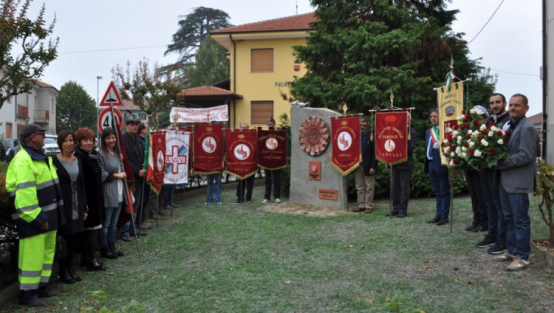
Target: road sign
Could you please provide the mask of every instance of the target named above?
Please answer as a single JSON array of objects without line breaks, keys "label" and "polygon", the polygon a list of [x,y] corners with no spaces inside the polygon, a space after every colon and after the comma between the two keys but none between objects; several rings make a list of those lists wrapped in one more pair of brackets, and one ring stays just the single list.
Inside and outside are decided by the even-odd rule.
[{"label": "road sign", "polygon": [[[101,111],[101,112],[98,119],[98,128],[100,133],[103,132],[104,128],[110,127],[113,128],[112,121],[112,113],[110,108],[106,108]],[[118,124],[120,130],[122,130],[122,116],[120,111],[114,108],[113,110],[117,120],[117,124]]]},{"label": "road sign", "polygon": [[120,97],[116,87],[112,80],[109,86],[99,105],[101,107],[109,107],[111,103],[114,106],[123,106],[123,103]]}]

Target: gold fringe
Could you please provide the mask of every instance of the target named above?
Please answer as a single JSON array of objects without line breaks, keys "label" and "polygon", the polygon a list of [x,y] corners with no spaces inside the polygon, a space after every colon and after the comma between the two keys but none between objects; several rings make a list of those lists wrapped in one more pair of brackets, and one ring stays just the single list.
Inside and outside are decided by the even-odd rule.
[{"label": "gold fringe", "polygon": [[276,168],[269,168],[262,166],[259,164],[258,163],[258,167],[259,167],[263,169],[272,170],[277,170],[282,169],[287,167],[287,165],[286,164],[280,167]]},{"label": "gold fringe", "polygon": [[[357,163],[357,164],[348,169],[349,170],[343,171],[342,169],[332,162],[332,151],[330,154],[330,162],[333,168],[339,172],[342,176],[346,176],[352,172],[360,166],[360,163]],[[360,161],[361,163],[361,153],[360,155]]]},{"label": "gold fringe", "polygon": [[240,176],[237,174],[227,171],[227,174],[229,174],[239,179],[243,180],[247,178],[256,174],[257,172],[257,170],[245,176]]},{"label": "gold fringe", "polygon": [[376,159],[381,162],[386,164],[387,165],[394,165],[405,162],[409,159],[408,158],[404,158],[400,160],[394,161],[393,163],[389,163],[386,161],[376,156]]}]

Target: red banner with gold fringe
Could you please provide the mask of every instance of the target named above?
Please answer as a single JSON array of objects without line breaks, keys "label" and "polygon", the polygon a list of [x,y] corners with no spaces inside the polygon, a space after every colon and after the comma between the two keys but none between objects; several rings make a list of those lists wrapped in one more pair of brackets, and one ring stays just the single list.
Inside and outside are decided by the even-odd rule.
[{"label": "red banner with gold fringe", "polygon": [[257,172],[257,134],[256,130],[228,130],[225,132],[226,152],[226,172],[240,179],[245,179],[253,175]]},{"label": "red banner with gold fringe", "polygon": [[193,174],[212,174],[222,172],[224,165],[224,141],[223,124],[209,123],[198,123],[193,126],[194,130],[193,139]]},{"label": "red banner with gold fringe", "polygon": [[287,133],[286,129],[276,130],[272,129],[268,130],[263,130],[259,127],[258,131],[257,156],[258,166],[265,169],[272,170],[280,169],[286,167],[287,163],[286,156],[287,158]]},{"label": "red banner with gold fringe", "polygon": [[156,131],[150,133],[150,143],[147,178],[146,179],[149,184],[154,192],[159,195],[164,182],[165,165],[166,143],[166,137],[164,133],[160,131]]},{"label": "red banner with gold fringe", "polygon": [[406,111],[398,112],[387,112],[386,110],[375,113],[375,139],[376,159],[381,162],[391,165],[397,164],[406,161],[408,158],[407,149],[408,133],[407,135],[408,119],[408,114]]},{"label": "red banner with gold fringe", "polygon": [[331,117],[332,145],[332,152],[330,156],[332,166],[343,176],[347,175],[357,168],[362,160],[361,157],[361,152],[360,115],[348,115],[346,116],[336,116]]}]

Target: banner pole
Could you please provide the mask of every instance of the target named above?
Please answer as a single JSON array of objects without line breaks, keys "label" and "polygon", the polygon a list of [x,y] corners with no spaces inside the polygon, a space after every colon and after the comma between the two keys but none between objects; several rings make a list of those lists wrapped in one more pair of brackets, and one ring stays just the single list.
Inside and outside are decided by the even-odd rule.
[{"label": "banner pole", "polygon": [[389,215],[389,219],[392,219],[393,204],[392,193],[392,180],[393,170],[392,165],[390,165],[390,169],[389,194],[389,204],[390,210]]},{"label": "banner pole", "polygon": [[159,225],[159,195],[160,194],[156,195],[156,214],[158,217],[156,220],[156,227],[160,226]]},{"label": "banner pole", "polygon": [[453,231],[453,222],[454,224],[453,215],[454,212],[453,201],[454,192],[455,170],[453,166],[450,171],[451,175],[451,184],[450,189],[451,187],[450,194],[450,233],[454,232]]}]

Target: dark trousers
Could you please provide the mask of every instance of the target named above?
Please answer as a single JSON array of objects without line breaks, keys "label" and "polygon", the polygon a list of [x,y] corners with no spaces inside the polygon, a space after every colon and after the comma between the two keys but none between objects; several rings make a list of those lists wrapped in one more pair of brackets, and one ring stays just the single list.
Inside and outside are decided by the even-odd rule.
[{"label": "dark trousers", "polygon": [[479,222],[482,228],[488,225],[488,218],[487,205],[485,200],[482,181],[481,172],[474,170],[468,169],[464,170],[464,174],[467,181],[468,187],[470,194],[472,204],[473,218],[473,222]]},{"label": "dark trousers", "polygon": [[239,180],[239,182],[237,185],[236,198],[237,196],[237,202],[251,201],[252,200],[252,196],[254,184],[255,175],[253,175],[243,180]]},{"label": "dark trousers", "polygon": [[69,274],[74,274],[73,266],[75,251],[75,237],[79,234],[64,234],[62,236],[66,244],[61,247],[65,249],[65,256],[59,259],[60,264],[59,271],[60,273],[64,272],[65,273],[60,275]]},{"label": "dark trousers", "polygon": [[276,199],[280,198],[280,177],[281,171],[280,169],[276,170],[270,170],[264,169],[265,175],[265,190],[264,199],[269,200],[271,200],[271,195],[272,183],[273,181],[273,187],[274,198]]},{"label": "dark trousers", "polygon": [[499,187],[494,185],[494,181],[495,169],[482,169],[481,180],[483,189],[483,193],[487,208],[488,222],[488,233],[492,238],[496,238],[498,243],[499,242],[505,245],[507,232],[507,224],[501,202],[500,198]]},{"label": "dark trousers", "polygon": [[174,186],[166,185],[163,186],[164,200],[164,207],[168,207],[172,205],[173,205],[173,198]]},{"label": "dark trousers", "polygon": [[450,205],[450,191],[448,177],[448,173],[438,173],[434,171],[430,167],[429,174],[430,181],[436,200],[436,217],[446,219],[448,218]]},{"label": "dark trousers", "polygon": [[391,196],[393,204],[392,214],[407,214],[410,192],[410,182],[411,178],[412,170],[395,169],[394,165],[391,170],[392,180],[391,192]]},{"label": "dark trousers", "polygon": [[81,249],[81,264],[85,264],[95,259],[95,251],[97,250],[99,242],[99,233],[101,229],[97,229],[93,230],[85,230],[80,234],[80,238],[79,242]]}]

